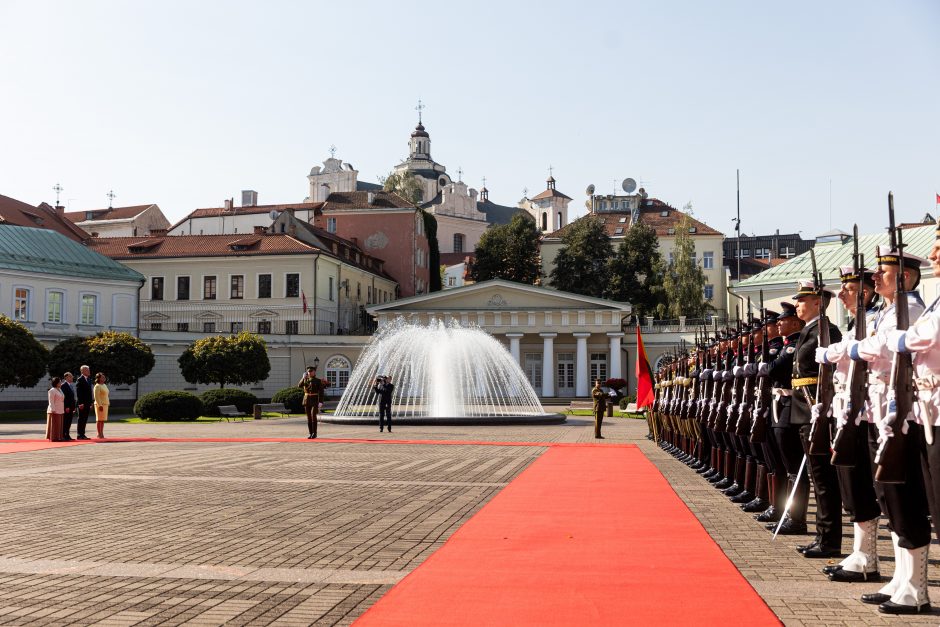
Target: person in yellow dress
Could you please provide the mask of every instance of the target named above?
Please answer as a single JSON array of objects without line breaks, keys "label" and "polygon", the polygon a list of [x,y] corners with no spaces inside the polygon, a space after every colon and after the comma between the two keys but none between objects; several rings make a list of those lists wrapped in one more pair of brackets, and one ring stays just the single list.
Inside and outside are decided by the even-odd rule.
[{"label": "person in yellow dress", "polygon": [[98,439],[104,439],[103,429],[104,425],[108,418],[109,404],[109,390],[106,384],[106,378],[104,374],[100,372],[95,375],[95,384],[93,392],[95,405],[97,435]]}]

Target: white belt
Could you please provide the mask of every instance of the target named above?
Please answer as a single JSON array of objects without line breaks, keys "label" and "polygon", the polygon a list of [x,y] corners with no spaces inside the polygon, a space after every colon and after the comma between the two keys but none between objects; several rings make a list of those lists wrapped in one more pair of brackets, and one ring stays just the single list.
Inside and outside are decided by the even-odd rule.
[{"label": "white belt", "polygon": [[836,394],[841,394],[847,391],[848,388],[847,384],[843,383],[837,383],[835,384],[834,385],[834,390]]},{"label": "white belt", "polygon": [[879,384],[887,384],[888,380],[888,376],[870,372],[868,374],[868,383],[872,385]]},{"label": "white belt", "polygon": [[940,376],[931,374],[925,377],[914,379],[914,383],[918,391],[928,391],[940,387]]}]

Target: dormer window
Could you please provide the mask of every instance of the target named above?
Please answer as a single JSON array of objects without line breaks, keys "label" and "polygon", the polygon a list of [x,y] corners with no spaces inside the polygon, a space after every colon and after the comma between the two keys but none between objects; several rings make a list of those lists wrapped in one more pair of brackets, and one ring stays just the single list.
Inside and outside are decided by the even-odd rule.
[{"label": "dormer window", "polygon": [[85,220],[93,220],[94,218],[94,213],[91,211],[86,211],[85,214]]},{"label": "dormer window", "polygon": [[675,233],[675,228],[670,228],[667,230],[667,234],[670,235],[674,235]]},{"label": "dormer window", "polygon": [[660,216],[663,217],[668,217],[669,215],[669,214],[668,210],[664,210],[660,212]]},{"label": "dormer window", "polygon": [[618,221],[621,224],[626,222],[626,217],[620,217]]},{"label": "dormer window", "polygon": [[697,227],[693,226],[691,227],[689,227],[688,232],[691,234],[695,234],[697,231]]},{"label": "dormer window", "polygon": [[617,227],[615,230],[615,234],[618,235],[619,235],[623,234],[624,230],[624,228],[622,227]]}]

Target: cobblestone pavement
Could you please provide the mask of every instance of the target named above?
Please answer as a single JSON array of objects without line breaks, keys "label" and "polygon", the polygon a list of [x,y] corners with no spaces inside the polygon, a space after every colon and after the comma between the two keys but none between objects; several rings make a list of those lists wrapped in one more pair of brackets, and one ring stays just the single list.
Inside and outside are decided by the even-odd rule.
[{"label": "cobblestone pavement", "polygon": [[[0,539],[0,625],[268,625],[348,624],[438,548],[455,530],[546,449],[539,446],[502,446],[410,444],[385,445],[366,442],[381,436],[375,428],[322,424],[319,437],[361,439],[361,443],[167,442],[98,444],[0,455],[0,480],[5,481],[0,510],[5,532]],[[765,530],[682,464],[646,440],[643,421],[608,419],[603,443],[638,443],[739,569],[786,625],[939,624],[940,616],[891,619],[856,601],[860,593],[877,589],[879,584],[850,585],[829,583],[819,571],[825,562],[805,560],[792,549],[807,537],[771,538]],[[399,427],[386,439],[533,442],[595,442],[589,417],[573,417],[564,425],[517,427]],[[300,437],[306,433],[303,418],[214,424],[108,424],[108,437]],[[0,439],[41,437],[42,424],[0,424]],[[890,558],[890,542],[883,528],[880,554]],[[890,576],[894,563],[885,558],[881,571]],[[746,621],[729,604],[729,619]],[[934,584],[940,577],[936,563],[929,573]],[[850,544],[851,526],[847,524],[845,546]]]}]

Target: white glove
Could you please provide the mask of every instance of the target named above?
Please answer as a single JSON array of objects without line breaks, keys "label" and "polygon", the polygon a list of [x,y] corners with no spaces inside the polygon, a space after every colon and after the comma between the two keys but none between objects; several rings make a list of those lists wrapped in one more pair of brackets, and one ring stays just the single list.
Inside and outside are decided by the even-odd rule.
[{"label": "white glove", "polygon": [[745,376],[752,376],[756,374],[757,370],[757,364],[755,363],[745,364],[744,368]]},{"label": "white glove", "polygon": [[735,366],[733,370],[733,377],[736,378],[740,378],[744,376],[744,368],[741,366]]},{"label": "white glove", "polygon": [[764,362],[758,366],[757,374],[761,377],[765,377],[769,376],[770,370],[770,363]]},{"label": "white glove", "polygon": [[708,379],[712,377],[713,371],[712,369],[706,369],[704,370],[703,370],[699,377],[700,381],[707,381]]},{"label": "white glove", "polygon": [[732,418],[734,413],[734,407],[733,405],[729,405],[726,409],[726,414],[728,418]]},{"label": "white glove", "polygon": [[826,354],[829,347],[817,347],[815,351],[815,361],[820,364],[827,364],[828,360],[826,358]]},{"label": "white glove", "polygon": [[718,381],[722,380],[723,376],[723,371],[721,370],[715,370],[712,375],[713,381]]},{"label": "white glove", "polygon": [[823,407],[822,403],[817,403],[812,406],[811,411],[811,422],[816,423],[820,416],[822,408]]}]

